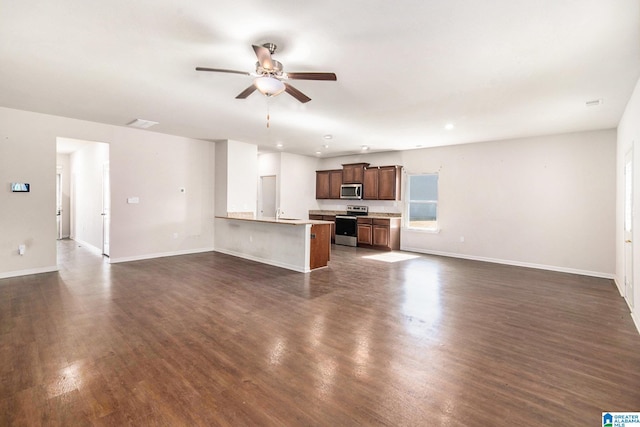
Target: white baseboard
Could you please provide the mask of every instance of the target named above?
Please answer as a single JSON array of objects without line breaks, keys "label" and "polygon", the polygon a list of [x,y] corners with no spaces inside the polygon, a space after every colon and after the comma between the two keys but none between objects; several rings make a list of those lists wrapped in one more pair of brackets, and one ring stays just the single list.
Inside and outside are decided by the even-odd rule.
[{"label": "white baseboard", "polygon": [[631,317],[635,325],[638,332],[639,334],[640,332],[640,320],[632,311],[631,313]]},{"label": "white baseboard", "polygon": [[584,270],[547,265],[499,259],[446,252],[425,250],[421,248],[401,247],[401,250],[406,251],[442,256],[479,261],[515,266],[553,271],[601,278],[610,279],[614,279],[615,275],[612,273],[607,273]]},{"label": "white baseboard", "polygon": [[613,280],[617,288],[620,295],[624,297],[624,288],[622,287],[618,277],[615,275]]},{"label": "white baseboard", "polygon": [[618,278],[617,275],[614,279],[614,281],[621,297],[622,297],[626,304],[629,309],[630,314],[633,322],[637,330],[639,334],[640,332],[640,318],[639,320],[635,314],[634,316],[634,311],[629,303],[628,299],[625,297],[624,290],[621,286]]},{"label": "white baseboard", "polygon": [[224,249],[215,249],[216,252],[218,252],[237,257],[253,261],[270,265],[282,268],[291,270],[302,273],[307,273],[312,270],[303,268],[296,265],[286,263],[264,258],[258,257]]},{"label": "white baseboard", "polygon": [[23,270],[0,273],[0,279],[16,277],[29,275],[47,273],[60,271],[59,270],[58,266],[51,266],[47,267],[44,267],[32,269]]},{"label": "white baseboard", "polygon": [[143,260],[166,257],[183,255],[194,254],[199,253],[210,252],[214,251],[213,246],[209,248],[205,248],[193,249],[177,251],[158,253],[149,254],[127,257],[122,257],[116,258],[110,257],[109,260],[110,264]]}]

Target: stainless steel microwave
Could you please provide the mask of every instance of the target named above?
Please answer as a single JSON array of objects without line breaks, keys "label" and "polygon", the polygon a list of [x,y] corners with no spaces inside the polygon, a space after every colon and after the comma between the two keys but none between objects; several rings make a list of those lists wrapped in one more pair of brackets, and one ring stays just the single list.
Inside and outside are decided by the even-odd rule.
[{"label": "stainless steel microwave", "polygon": [[362,199],[362,184],[341,184],[340,199]]}]

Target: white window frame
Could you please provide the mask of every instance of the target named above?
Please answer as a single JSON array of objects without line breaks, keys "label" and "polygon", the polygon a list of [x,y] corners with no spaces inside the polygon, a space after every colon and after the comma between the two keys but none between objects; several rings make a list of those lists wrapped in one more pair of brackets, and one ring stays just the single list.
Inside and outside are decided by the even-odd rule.
[{"label": "white window frame", "polygon": [[[435,233],[439,232],[439,219],[440,215],[439,208],[439,200],[410,200],[410,194],[411,176],[417,176],[434,175],[437,177],[438,185],[438,199],[439,197],[439,172],[434,172],[432,173],[407,173],[405,196],[405,223],[404,225],[407,230],[423,232]],[[417,204],[435,204],[436,208],[436,217],[435,224],[431,227],[416,227],[410,225],[410,207],[412,203]]]}]

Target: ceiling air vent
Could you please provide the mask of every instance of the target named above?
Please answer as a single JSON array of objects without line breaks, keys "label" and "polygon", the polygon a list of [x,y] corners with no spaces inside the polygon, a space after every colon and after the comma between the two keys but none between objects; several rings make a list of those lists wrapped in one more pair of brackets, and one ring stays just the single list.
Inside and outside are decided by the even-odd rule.
[{"label": "ceiling air vent", "polygon": [[602,99],[597,99],[595,100],[591,100],[586,102],[585,105],[588,107],[590,107],[602,105],[603,101]]},{"label": "ceiling air vent", "polygon": [[128,126],[142,129],[146,129],[158,124],[159,122],[152,121],[148,120],[138,119],[136,119],[131,122],[127,124]]}]

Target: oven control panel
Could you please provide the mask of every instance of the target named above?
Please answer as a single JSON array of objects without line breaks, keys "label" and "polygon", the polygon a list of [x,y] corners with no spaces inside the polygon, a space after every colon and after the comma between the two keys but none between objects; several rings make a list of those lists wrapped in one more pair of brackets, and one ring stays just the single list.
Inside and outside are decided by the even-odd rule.
[{"label": "oven control panel", "polygon": [[347,213],[347,215],[368,215],[368,206],[347,205],[346,209]]}]

